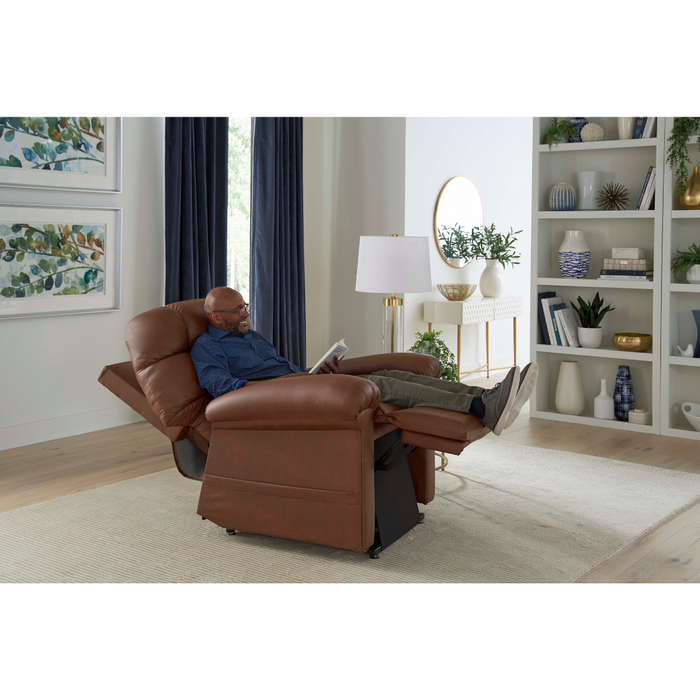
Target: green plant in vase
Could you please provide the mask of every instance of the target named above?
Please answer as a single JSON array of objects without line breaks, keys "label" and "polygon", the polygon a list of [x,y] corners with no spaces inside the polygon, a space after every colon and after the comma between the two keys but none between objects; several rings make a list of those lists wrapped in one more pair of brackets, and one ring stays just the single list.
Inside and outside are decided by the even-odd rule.
[{"label": "green plant in vase", "polygon": [[438,228],[438,238],[443,255],[448,260],[462,259],[466,262],[468,259],[468,251],[469,247],[468,240],[468,235],[466,231],[460,224],[456,223],[452,228],[444,225]]},{"label": "green plant in vase", "polygon": [[550,151],[554,144],[561,143],[567,143],[569,139],[577,135],[576,129],[571,121],[567,119],[558,120],[555,116],[552,120],[550,128],[543,137],[542,144],[547,144]]},{"label": "green plant in vase", "polygon": [[571,306],[578,316],[581,324],[578,330],[578,338],[582,347],[595,349],[601,347],[603,330],[600,325],[607,314],[616,309],[609,305],[603,308],[604,300],[597,292],[592,302],[587,302],[579,295],[577,299],[579,307],[572,301]]},{"label": "green plant in vase", "polygon": [[432,355],[440,361],[442,369],[442,377],[450,381],[460,382],[457,366],[454,355],[439,337],[443,331],[432,331],[423,333],[418,332],[414,333],[417,339],[413,346],[409,350],[409,352]]},{"label": "green plant in vase", "polygon": [[677,280],[679,273],[686,273],[688,283],[700,284],[700,248],[696,243],[692,243],[686,251],[676,251],[676,255],[672,258],[671,270]]},{"label": "green plant in vase", "polygon": [[700,130],[700,117],[680,117],[675,119],[673,127],[668,138],[669,148],[667,158],[667,163],[676,174],[676,191],[679,198],[683,195],[688,179],[688,167],[691,163],[688,151],[688,143],[692,135]]},{"label": "green plant in vase", "polygon": [[499,262],[504,269],[508,263],[512,266],[519,264],[520,255],[516,251],[517,236],[523,231],[513,232],[512,226],[509,233],[503,234],[496,232],[496,227],[494,223],[490,226],[473,227],[469,240],[470,244],[469,253],[471,258],[486,260],[486,267],[482,273],[479,282],[480,291],[484,297],[498,297],[503,294],[504,284],[501,274],[496,266]]}]

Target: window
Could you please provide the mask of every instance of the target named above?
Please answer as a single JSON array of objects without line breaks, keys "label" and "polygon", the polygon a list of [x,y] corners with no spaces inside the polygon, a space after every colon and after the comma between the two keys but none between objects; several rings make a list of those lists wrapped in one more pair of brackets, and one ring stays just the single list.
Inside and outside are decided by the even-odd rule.
[{"label": "window", "polygon": [[228,202],[228,285],[240,292],[246,301],[250,301],[250,222],[252,117],[229,117]]}]

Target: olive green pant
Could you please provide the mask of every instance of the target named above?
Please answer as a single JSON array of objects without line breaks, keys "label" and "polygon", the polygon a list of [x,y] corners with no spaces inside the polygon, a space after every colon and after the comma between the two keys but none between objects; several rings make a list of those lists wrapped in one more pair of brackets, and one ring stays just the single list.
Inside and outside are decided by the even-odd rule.
[{"label": "olive green pant", "polygon": [[468,413],[474,397],[482,395],[485,390],[481,387],[464,385],[460,383],[414,374],[408,371],[396,370],[383,370],[367,375],[360,375],[376,384],[380,391],[382,402],[399,405],[403,408],[422,407],[428,407],[444,409],[464,413]]}]

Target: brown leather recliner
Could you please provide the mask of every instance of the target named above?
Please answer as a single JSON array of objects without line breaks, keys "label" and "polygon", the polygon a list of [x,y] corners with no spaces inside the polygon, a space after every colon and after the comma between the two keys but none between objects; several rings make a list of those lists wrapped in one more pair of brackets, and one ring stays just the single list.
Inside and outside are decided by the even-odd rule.
[{"label": "brown leather recliner", "polygon": [[456,454],[489,432],[475,416],[430,408],[403,409],[381,402],[377,385],[356,375],[387,369],[400,369],[435,377],[440,376],[440,362],[432,356],[410,353],[383,354],[343,360],[340,375],[312,375],[299,374],[253,383],[215,399],[200,387],[189,352],[195,341],[208,328],[203,299],[175,303],[140,314],[128,324],[125,336],[132,361],[106,366],[98,380],[172,440],[176,466],[184,476],[203,481],[197,513],[233,533],[237,530],[367,552],[373,556],[422,520],[416,503],[428,504],[434,497],[434,449]]}]

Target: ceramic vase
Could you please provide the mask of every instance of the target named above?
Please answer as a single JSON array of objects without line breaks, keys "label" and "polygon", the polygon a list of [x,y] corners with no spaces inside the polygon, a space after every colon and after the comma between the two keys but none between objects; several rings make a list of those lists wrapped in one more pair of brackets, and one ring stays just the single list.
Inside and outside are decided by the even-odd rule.
[{"label": "ceramic vase", "polygon": [[572,124],[576,130],[576,135],[571,137],[571,142],[581,142],[581,129],[588,123],[586,119],[581,117],[577,117],[571,119]]},{"label": "ceramic vase", "polygon": [[608,420],[615,420],[615,410],[613,398],[608,395],[607,390],[607,384],[606,379],[601,379],[601,390],[599,395],[594,400],[594,417],[599,419]]},{"label": "ceramic vase", "polygon": [[695,167],[692,174],[687,183],[686,188],[683,194],[680,198],[680,208],[687,210],[700,210],[700,171],[699,167]]},{"label": "ceramic vase", "polygon": [[584,411],[585,400],[579,362],[561,362],[560,367],[555,396],[555,405],[558,412],[563,414],[572,415],[579,415]]},{"label": "ceramic vase", "polygon": [[582,171],[577,174],[579,187],[578,192],[579,210],[597,210],[596,198],[602,186],[602,182],[604,173],[601,171]]},{"label": "ceramic vase", "polygon": [[551,211],[572,211],[576,209],[576,194],[574,188],[563,182],[561,182],[552,187],[549,199],[549,206]]},{"label": "ceramic vase", "polygon": [[636,122],[636,117],[618,117],[618,138],[621,140],[625,140],[632,139]]},{"label": "ceramic vase", "polygon": [[464,267],[465,263],[464,263],[463,259],[456,257],[458,258],[447,258],[448,263],[452,266],[456,268],[460,268]]},{"label": "ceramic vase", "polygon": [[564,239],[559,249],[558,256],[561,276],[565,278],[585,278],[589,272],[591,257],[591,251],[586,241],[585,236],[583,231],[570,230],[564,232]]},{"label": "ceramic vase", "polygon": [[502,296],[504,289],[504,283],[502,273],[502,267],[497,259],[486,259],[486,267],[480,276],[479,285],[481,293],[484,297],[498,297]]},{"label": "ceramic vase", "polygon": [[686,274],[686,279],[688,283],[693,284],[700,284],[700,263],[699,265],[695,265],[690,268]]},{"label": "ceramic vase", "polygon": [[630,370],[629,366],[620,365],[618,368],[614,391],[614,397],[615,417],[618,421],[629,422],[629,411],[635,409],[635,400]]},{"label": "ceramic vase", "polygon": [[603,328],[590,328],[578,327],[578,337],[580,345],[584,348],[595,349],[599,348],[601,346],[603,337]]}]

